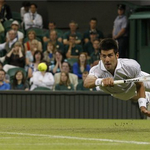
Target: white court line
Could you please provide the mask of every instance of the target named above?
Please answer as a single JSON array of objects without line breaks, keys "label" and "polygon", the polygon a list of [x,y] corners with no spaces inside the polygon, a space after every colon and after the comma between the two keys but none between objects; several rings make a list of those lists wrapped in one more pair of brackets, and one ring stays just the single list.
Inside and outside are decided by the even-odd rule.
[{"label": "white court line", "polygon": [[67,139],[80,140],[95,141],[111,142],[121,143],[132,144],[149,145],[150,145],[150,142],[144,142],[130,141],[119,140],[105,139],[90,138],[79,137],[67,136],[48,135],[44,134],[36,134],[24,133],[10,132],[0,132],[0,134],[19,135],[28,136],[32,136],[45,137],[52,138],[63,139]]},{"label": "white court line", "polygon": [[[78,145],[76,146],[80,145],[87,146],[93,146],[91,145],[96,146],[97,144],[97,146],[101,145],[99,146],[104,145],[120,145],[116,143],[49,143],[45,142],[47,143],[9,143],[9,147],[11,145],[19,145],[32,146],[30,145],[34,146],[32,145],[38,146],[36,145],[40,146],[45,145],[43,146],[47,145],[51,145],[50,146],[54,145],[54,146],[58,145],[63,146],[69,146]],[[3,143],[5,142],[1,143],[0,142],[0,146],[2,146],[6,145],[7,147],[8,143]]]}]

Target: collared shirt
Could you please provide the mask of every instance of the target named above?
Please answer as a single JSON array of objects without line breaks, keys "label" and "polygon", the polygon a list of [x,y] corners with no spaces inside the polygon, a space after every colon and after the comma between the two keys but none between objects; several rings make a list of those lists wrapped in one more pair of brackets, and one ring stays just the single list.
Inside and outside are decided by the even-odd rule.
[{"label": "collared shirt", "polygon": [[14,40],[10,41],[9,42],[9,48],[11,48],[14,43],[19,39],[15,38]]},{"label": "collared shirt", "polygon": [[42,73],[39,71],[37,71],[33,73],[33,76],[30,80],[31,85],[32,83],[30,91],[31,90],[33,90],[37,87],[45,87],[51,89],[52,89],[52,88],[54,84],[54,78],[52,74],[48,72],[47,71],[43,77]]},{"label": "collared shirt", "polygon": [[[114,22],[114,31],[113,35],[115,36],[119,33],[121,29],[126,28],[127,28],[128,20],[127,22],[127,17],[124,15],[120,16],[117,16],[117,17]],[[127,34],[123,35],[126,36],[126,35]]]},{"label": "collared shirt", "polygon": [[2,83],[4,84],[0,85],[0,90],[10,90],[10,84],[9,84],[5,82]]},{"label": "collared shirt", "polygon": [[36,13],[34,14],[34,18],[33,20],[33,16],[31,12],[28,12],[30,13],[26,13],[24,16],[24,21],[26,31],[27,29],[33,27],[42,28],[43,27],[43,23],[42,16],[40,14]]},{"label": "collared shirt", "polygon": [[[14,43],[19,39],[15,38],[14,40],[8,42],[8,45],[10,49]],[[0,44],[0,50],[6,49],[5,48],[5,47],[7,43],[7,42]]]},{"label": "collared shirt", "polygon": [[[131,59],[123,59],[119,58],[118,61],[117,66],[115,70],[114,75],[107,71],[102,61],[100,60],[99,64],[91,68],[89,75],[92,75],[98,78],[102,78],[100,79],[111,77],[115,80],[129,79],[138,77],[142,76],[142,74],[140,66],[135,60]],[[128,100],[133,97],[136,93],[136,87],[134,83],[123,83],[125,84],[114,85],[114,87],[106,87],[100,86],[100,89],[98,90],[102,90],[104,92],[111,94],[115,97],[124,100]]]}]

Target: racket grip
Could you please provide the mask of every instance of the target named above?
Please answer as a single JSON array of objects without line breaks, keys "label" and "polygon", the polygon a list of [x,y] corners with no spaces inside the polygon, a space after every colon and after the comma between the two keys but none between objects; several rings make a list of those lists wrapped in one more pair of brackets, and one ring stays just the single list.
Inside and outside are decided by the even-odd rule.
[{"label": "racket grip", "polygon": [[114,84],[121,84],[125,83],[124,80],[116,80],[115,79]]},{"label": "racket grip", "polygon": [[[120,84],[126,83],[123,81],[125,80],[115,80],[114,83],[115,85]],[[102,81],[101,85],[104,86],[103,82]]]}]

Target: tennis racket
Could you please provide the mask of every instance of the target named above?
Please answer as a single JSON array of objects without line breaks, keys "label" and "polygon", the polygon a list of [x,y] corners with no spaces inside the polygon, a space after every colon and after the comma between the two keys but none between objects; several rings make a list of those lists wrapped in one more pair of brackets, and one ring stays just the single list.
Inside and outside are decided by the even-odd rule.
[{"label": "tennis racket", "polygon": [[[114,83],[115,85],[119,84],[128,83],[137,82],[141,82],[150,81],[150,75],[146,76],[144,76],[136,78],[129,79],[123,80],[115,80]],[[102,85],[103,86],[104,86],[103,82]]]}]

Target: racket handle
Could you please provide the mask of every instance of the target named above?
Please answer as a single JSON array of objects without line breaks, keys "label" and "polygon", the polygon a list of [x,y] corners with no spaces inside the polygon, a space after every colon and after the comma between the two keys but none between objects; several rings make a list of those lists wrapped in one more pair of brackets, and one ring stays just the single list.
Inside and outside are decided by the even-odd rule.
[{"label": "racket handle", "polygon": [[124,80],[116,80],[115,79],[114,84],[121,84],[125,83]]},{"label": "racket handle", "polygon": [[[114,83],[115,85],[120,84],[126,83],[123,81],[125,80],[115,80]],[[102,81],[101,85],[104,86],[103,82]]]}]

